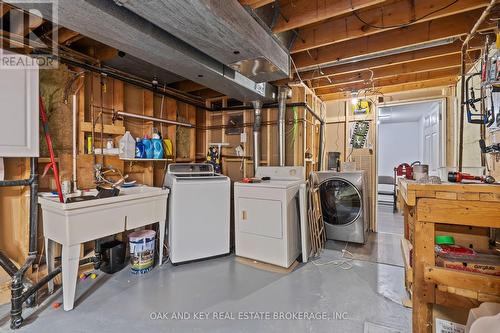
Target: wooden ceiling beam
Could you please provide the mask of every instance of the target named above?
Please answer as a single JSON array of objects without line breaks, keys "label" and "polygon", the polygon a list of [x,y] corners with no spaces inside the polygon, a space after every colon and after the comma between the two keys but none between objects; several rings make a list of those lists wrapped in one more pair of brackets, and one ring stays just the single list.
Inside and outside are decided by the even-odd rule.
[{"label": "wooden ceiling beam", "polygon": [[[300,73],[302,80],[307,81],[345,73],[353,73],[361,70],[372,69],[389,65],[400,64],[443,56],[451,54],[460,54],[462,44],[459,40],[451,44],[434,47],[421,50],[407,52],[399,54],[362,61],[355,62],[342,65],[333,66],[322,68],[320,73],[318,69],[307,71]],[[469,52],[473,52],[479,50],[484,44],[484,38],[480,37],[473,39],[469,45]],[[284,85],[291,81],[297,81],[298,79],[297,75],[295,74],[293,80],[285,79],[274,82],[277,85]]]},{"label": "wooden ceiling beam", "polygon": [[423,81],[454,76],[457,80],[460,71],[459,67],[454,67],[456,68],[441,69],[433,71],[429,71],[418,73],[403,74],[386,78],[375,79],[371,85],[364,82],[350,83],[333,87],[315,89],[314,91],[318,96],[331,94],[346,91],[351,91],[370,90],[374,89],[376,90],[381,87],[408,83],[413,82]]},{"label": "wooden ceiling beam", "polygon": [[239,0],[240,4],[244,6],[248,6],[252,8],[252,9],[256,9],[262,7],[275,1],[276,0]]},{"label": "wooden ceiling beam", "polygon": [[334,17],[342,16],[353,11],[380,4],[387,0],[300,0],[294,0],[292,1],[281,1],[280,12],[282,12],[273,28],[273,32],[277,33],[295,29],[304,26],[322,21]]},{"label": "wooden ceiling beam", "polygon": [[[423,17],[418,23],[424,22],[481,8],[486,7],[489,1],[485,0],[462,0],[457,2],[452,5],[430,15],[425,17],[425,15],[433,12],[440,8],[443,8],[443,0],[421,0],[417,2],[413,8],[411,2],[407,0],[399,0],[395,2],[374,8],[361,10],[356,14],[363,20],[370,25],[366,25],[353,14],[344,17],[331,20],[309,27],[299,30],[299,34],[295,43],[290,52],[295,53],[344,41],[383,32],[396,28],[396,26],[408,23],[417,18]],[[372,26],[385,27],[389,28],[377,28]]]},{"label": "wooden ceiling beam", "polygon": [[[461,63],[461,58],[460,54],[450,54],[439,57],[400,64],[389,65],[372,69],[366,69],[351,73],[346,73],[332,76],[311,81],[311,88],[317,89],[318,88],[331,87],[345,84],[351,82],[371,82],[369,81],[403,74],[420,73],[428,71],[432,71],[441,69],[456,68],[460,67]],[[480,51],[476,51],[469,54],[468,64],[474,64],[480,56]]]},{"label": "wooden ceiling beam", "polygon": [[0,18],[2,17],[9,12],[11,8],[12,7],[7,4],[2,2],[0,2]]},{"label": "wooden ceiling beam", "polygon": [[[375,93],[367,95],[388,94],[400,92],[407,92],[420,90],[424,89],[444,87],[452,86],[456,84],[457,80],[457,76],[449,76],[451,77],[440,78],[423,81],[400,84],[389,86],[379,87]],[[351,94],[348,90],[343,92],[322,95],[321,98],[323,101],[336,100],[351,99]]]},{"label": "wooden ceiling beam", "polygon": [[207,99],[212,98],[223,96],[225,95],[212,89],[207,88],[195,92],[194,95]]},{"label": "wooden ceiling beam", "polygon": [[117,57],[118,57],[118,50],[112,47],[101,45],[97,46],[99,47],[95,47],[94,55],[93,56],[100,61],[104,61],[113,59]]},{"label": "wooden ceiling beam", "polygon": [[79,33],[63,27],[61,27],[58,31],[58,40],[59,44],[65,44],[70,43],[75,41],[75,38],[82,38],[83,36],[79,34]]},{"label": "wooden ceiling beam", "polygon": [[199,91],[207,88],[207,87],[198,83],[194,82],[190,80],[183,80],[185,81],[181,81],[173,83],[170,86],[175,89],[185,92],[190,92]]},{"label": "wooden ceiling beam", "polygon": [[[298,69],[303,69],[331,63],[341,60],[353,58],[358,56],[374,54],[385,51],[393,50],[414,45],[435,41],[449,37],[457,37],[468,33],[481,14],[482,10],[477,10],[469,12],[454,15],[439,19],[417,24],[403,28],[395,29],[381,33],[355,39],[315,49],[310,52],[303,52],[294,54],[293,57],[295,64]],[[493,27],[493,23],[489,22],[481,29]]]}]

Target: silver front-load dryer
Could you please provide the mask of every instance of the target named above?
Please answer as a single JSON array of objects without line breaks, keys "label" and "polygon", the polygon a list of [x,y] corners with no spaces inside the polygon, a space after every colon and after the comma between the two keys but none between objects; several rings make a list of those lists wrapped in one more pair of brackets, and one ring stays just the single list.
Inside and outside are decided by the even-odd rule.
[{"label": "silver front-load dryer", "polygon": [[366,244],[369,225],[369,215],[368,193],[366,175],[364,171],[343,172],[323,171],[314,173],[314,182],[319,187],[319,191],[323,218],[327,236],[327,239]]}]

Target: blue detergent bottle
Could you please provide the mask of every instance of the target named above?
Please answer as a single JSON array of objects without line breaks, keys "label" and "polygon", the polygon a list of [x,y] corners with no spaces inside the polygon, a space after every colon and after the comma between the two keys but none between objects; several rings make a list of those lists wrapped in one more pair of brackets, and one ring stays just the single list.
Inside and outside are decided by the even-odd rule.
[{"label": "blue detergent bottle", "polygon": [[155,133],[156,134],[153,134],[152,144],[153,148],[153,158],[156,159],[162,159],[164,156],[164,151],[163,142],[159,134]]},{"label": "blue detergent bottle", "polygon": [[145,158],[145,151],[144,146],[142,142],[141,138],[136,138],[135,156],[135,158]]},{"label": "blue detergent bottle", "polygon": [[149,159],[153,159],[154,155],[153,145],[151,139],[147,136],[146,135],[142,141],[143,146],[144,144],[145,158]]}]

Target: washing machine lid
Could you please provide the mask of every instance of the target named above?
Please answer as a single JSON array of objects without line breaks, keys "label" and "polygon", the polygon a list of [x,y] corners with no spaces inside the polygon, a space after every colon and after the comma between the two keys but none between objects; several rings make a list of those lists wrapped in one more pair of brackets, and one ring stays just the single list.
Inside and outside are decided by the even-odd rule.
[{"label": "washing machine lid", "polygon": [[356,221],[362,213],[362,200],[361,193],[354,184],[347,180],[342,178],[332,177],[322,182],[319,187],[322,212],[324,223],[339,226],[348,225]]}]

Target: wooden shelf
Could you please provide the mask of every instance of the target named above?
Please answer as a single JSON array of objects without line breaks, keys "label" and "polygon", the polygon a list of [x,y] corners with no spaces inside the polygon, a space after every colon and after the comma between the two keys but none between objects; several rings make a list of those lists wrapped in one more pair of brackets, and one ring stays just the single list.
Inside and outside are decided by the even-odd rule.
[{"label": "wooden shelf", "polygon": [[184,163],[185,162],[193,162],[196,160],[189,158],[176,158],[175,161],[178,162]]},{"label": "wooden shelf", "polygon": [[157,162],[166,161],[173,161],[173,159],[169,158],[165,159],[161,159],[139,158],[121,158],[120,156],[120,160],[128,161],[133,162],[152,162],[159,161]]},{"label": "wooden shelf", "polygon": [[[103,127],[103,133],[109,135],[123,135],[125,132],[125,127],[122,126],[108,125],[105,124]],[[80,130],[83,132],[92,132],[92,123],[88,122],[81,122],[80,125]],[[100,134],[101,130],[101,126],[100,124],[96,124],[95,129],[96,130],[94,130],[96,134]]]},{"label": "wooden shelf", "polygon": [[[38,158],[38,162],[39,164],[43,164],[50,163],[51,162],[49,157],[40,157],[42,158]],[[58,162],[59,162],[59,158],[55,158],[55,161]]]}]

